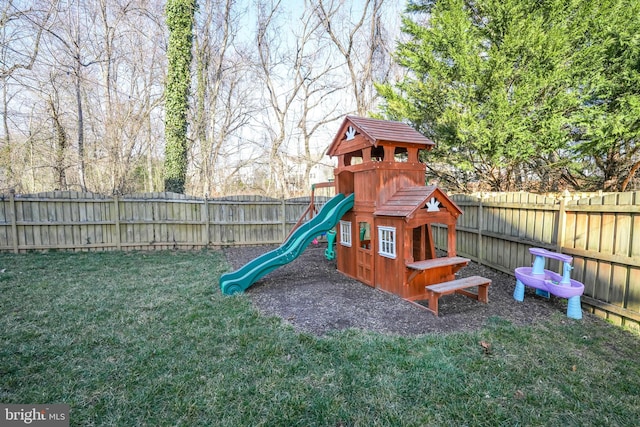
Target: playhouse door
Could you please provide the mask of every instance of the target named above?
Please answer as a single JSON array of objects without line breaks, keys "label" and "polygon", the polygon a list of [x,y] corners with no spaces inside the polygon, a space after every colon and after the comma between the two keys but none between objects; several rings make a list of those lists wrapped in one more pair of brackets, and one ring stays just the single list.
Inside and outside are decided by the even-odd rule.
[{"label": "playhouse door", "polygon": [[356,274],[357,279],[370,286],[373,286],[373,267],[372,269],[373,261],[373,244],[370,229],[370,222],[363,221],[358,222],[359,228],[356,256],[357,267]]}]

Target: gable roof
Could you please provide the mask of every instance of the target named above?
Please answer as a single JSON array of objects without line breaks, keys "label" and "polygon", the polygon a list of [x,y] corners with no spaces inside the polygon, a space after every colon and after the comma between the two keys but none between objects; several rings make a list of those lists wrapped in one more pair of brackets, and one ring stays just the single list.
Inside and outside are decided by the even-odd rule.
[{"label": "gable roof", "polygon": [[424,148],[429,148],[435,145],[435,143],[405,123],[400,122],[375,119],[356,116],[346,116],[327,151],[328,156],[333,156],[342,142],[346,141],[346,133],[350,125],[360,134],[374,146],[378,146],[379,142],[398,142],[418,145]]},{"label": "gable roof", "polygon": [[452,215],[457,218],[463,212],[444,192],[435,186],[412,186],[410,187],[403,187],[396,192],[388,201],[374,211],[375,216],[389,216],[410,218],[417,210],[424,208],[434,197],[439,203],[438,208],[444,208]]}]

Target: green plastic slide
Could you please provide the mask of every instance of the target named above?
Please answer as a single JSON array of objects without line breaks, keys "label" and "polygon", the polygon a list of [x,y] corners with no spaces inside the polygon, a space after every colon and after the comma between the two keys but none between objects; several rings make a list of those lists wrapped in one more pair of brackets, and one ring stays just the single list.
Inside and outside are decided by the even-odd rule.
[{"label": "green plastic slide", "polygon": [[220,288],[223,294],[230,295],[243,292],[258,280],[274,270],[296,259],[316,237],[332,229],[347,211],[353,207],[354,195],[345,196],[342,194],[338,194],[327,202],[315,217],[295,230],[281,246],[258,257],[234,272],[226,273],[220,277]]}]

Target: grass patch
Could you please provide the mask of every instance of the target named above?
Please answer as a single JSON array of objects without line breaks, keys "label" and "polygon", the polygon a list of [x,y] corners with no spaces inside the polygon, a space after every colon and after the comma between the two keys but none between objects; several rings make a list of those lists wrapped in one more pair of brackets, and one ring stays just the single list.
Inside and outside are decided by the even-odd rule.
[{"label": "grass patch", "polygon": [[68,403],[71,407],[71,425],[154,425],[282,426],[559,425],[636,425],[640,415],[640,337],[603,322],[570,321],[561,312],[544,325],[516,327],[497,317],[480,332],[408,338],[353,331],[335,333],[323,338],[298,333],[276,319],[259,316],[245,296],[227,297],[220,294],[216,281],[227,266],[219,252],[205,252],[0,254],[0,344],[0,403]]}]

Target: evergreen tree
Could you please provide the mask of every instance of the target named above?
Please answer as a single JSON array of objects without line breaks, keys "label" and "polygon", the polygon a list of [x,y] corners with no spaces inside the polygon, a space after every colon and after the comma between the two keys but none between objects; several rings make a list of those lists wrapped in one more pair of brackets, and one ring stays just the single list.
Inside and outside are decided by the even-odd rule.
[{"label": "evergreen tree", "polygon": [[590,190],[625,191],[640,169],[640,80],[640,3],[636,0],[604,0],[598,2],[594,13],[585,14],[585,23],[589,29],[589,42],[585,43],[578,57],[580,72],[576,74],[576,86],[583,96],[583,106],[575,116],[576,154],[586,160],[582,168],[573,172],[573,176],[584,182],[584,187]]},{"label": "evergreen tree", "polygon": [[167,25],[169,29],[167,81],[165,91],[166,114],[165,121],[165,138],[166,142],[164,172],[164,182],[165,190],[184,194],[187,166],[187,154],[188,144],[187,137],[189,97],[191,76],[190,69],[192,58],[192,46],[194,17],[197,5],[195,0],[168,0],[165,9]]},{"label": "evergreen tree", "polygon": [[383,111],[387,117],[408,121],[436,141],[437,147],[429,157],[431,163],[436,159],[449,168],[439,170],[440,178],[459,188],[471,181],[479,181],[494,190],[522,189],[521,183],[529,178],[536,164],[546,165],[557,160],[558,154],[568,147],[572,132],[571,113],[580,105],[580,94],[572,88],[572,58],[576,41],[585,33],[585,27],[579,17],[579,0],[553,0],[532,2],[528,0],[441,0],[439,1],[411,1],[403,20],[403,31],[410,39],[397,45],[396,60],[409,71],[403,81],[396,84],[381,84],[376,87],[384,98]]}]

